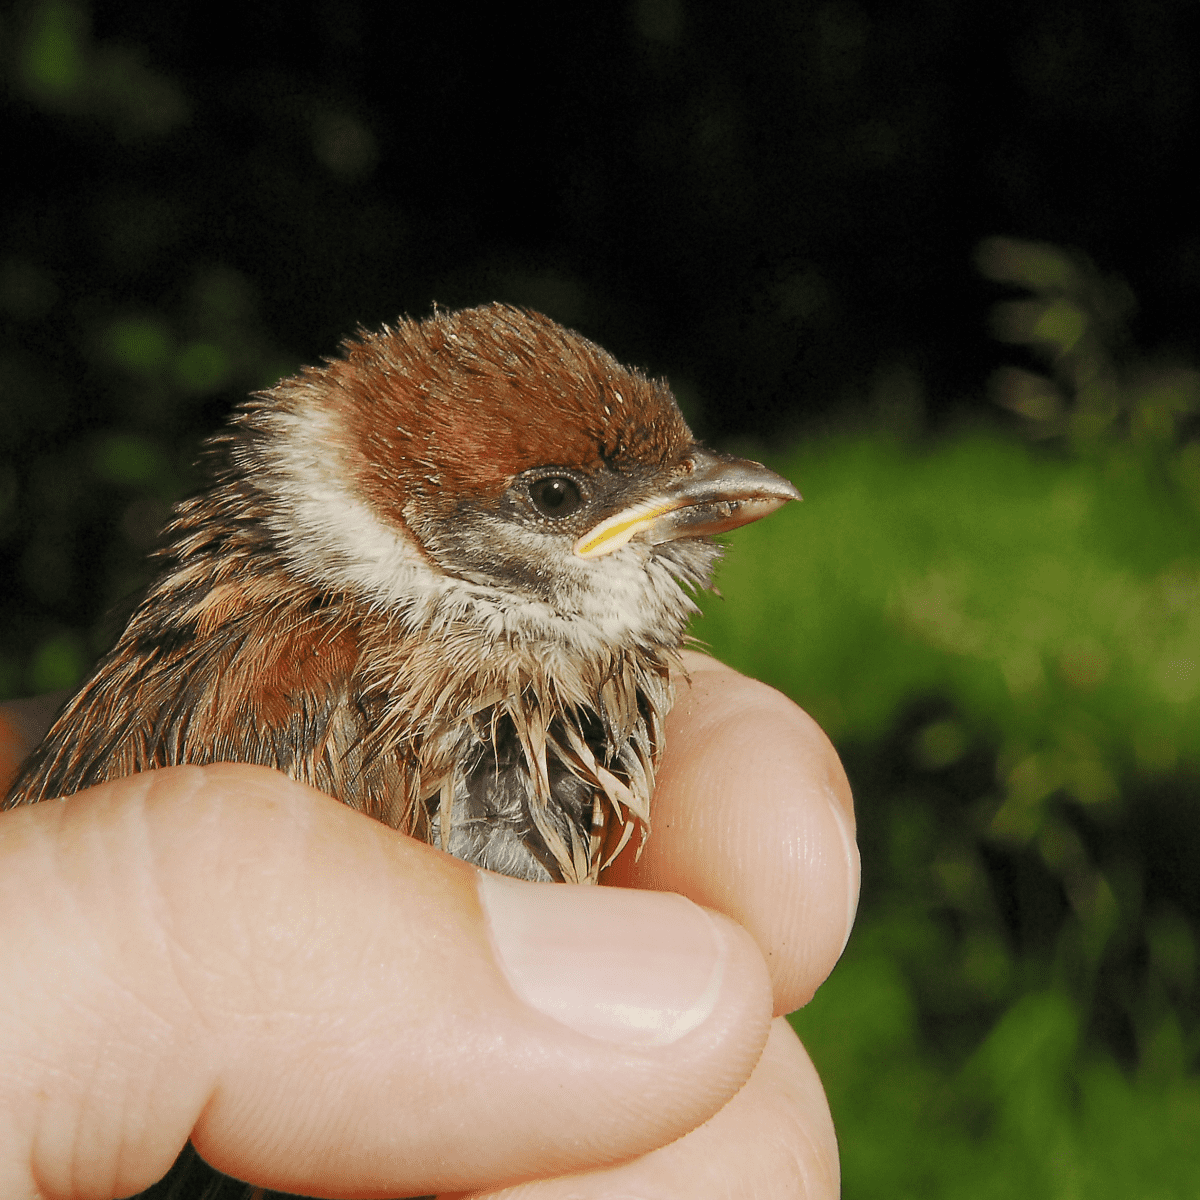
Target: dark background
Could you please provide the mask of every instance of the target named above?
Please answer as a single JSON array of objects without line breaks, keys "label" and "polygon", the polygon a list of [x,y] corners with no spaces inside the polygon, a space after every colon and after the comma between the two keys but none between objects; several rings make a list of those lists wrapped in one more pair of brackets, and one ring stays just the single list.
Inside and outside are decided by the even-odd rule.
[{"label": "dark background", "polygon": [[630,5],[473,7],[339,1],[241,4],[216,17],[204,3],[39,1],[4,8],[0,387],[0,569],[10,581],[0,639],[0,693],[16,694],[70,681],[112,632],[102,617],[130,591],[167,504],[187,488],[196,445],[246,391],[329,352],[356,326],[497,298],[541,308],[653,373],[667,373],[701,437],[767,451],[802,433],[884,409],[932,430],[963,419],[1000,421],[984,386],[992,368],[1014,353],[990,340],[986,316],[997,289],[979,278],[971,258],[981,238],[997,233],[1076,246],[1129,284],[1141,303],[1129,329],[1143,347],[1196,358],[1200,301],[1196,86],[1200,7],[1189,0],[1012,3],[727,3],[639,0]]},{"label": "dark background", "polygon": [[[646,367],[675,375],[708,437],[774,433],[837,407],[898,361],[920,372],[934,418],[977,400],[995,352],[985,333],[986,291],[972,272],[971,251],[985,234],[1001,233],[1076,245],[1128,281],[1142,302],[1138,338],[1195,350],[1200,284],[1196,173],[1198,6],[1189,0],[1020,3],[706,3],[658,0],[570,9],[328,2],[237,5],[219,19],[202,3],[96,3],[78,39],[92,62],[124,55],[126,79],[55,89],[12,62],[4,135],[4,253],[49,269],[60,295],[50,333],[70,356],[87,302],[158,307],[176,302],[189,266],[224,264],[250,281],[262,325],[283,354],[304,360],[330,351],[353,326],[496,297],[542,306]],[[5,23],[15,45],[50,11],[88,15],[60,4],[13,8]]]}]

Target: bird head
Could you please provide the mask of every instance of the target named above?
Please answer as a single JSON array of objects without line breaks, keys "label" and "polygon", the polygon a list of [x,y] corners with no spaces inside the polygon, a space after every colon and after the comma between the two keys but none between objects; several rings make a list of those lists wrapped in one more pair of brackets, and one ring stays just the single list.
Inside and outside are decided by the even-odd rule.
[{"label": "bird head", "polygon": [[800,495],[790,483],[755,462],[712,453],[697,445],[666,385],[621,365],[597,346],[539,314],[494,304],[361,334],[344,344],[342,355],[263,392],[243,415],[232,450],[242,478],[253,479],[266,497],[265,519],[292,570],[320,588],[353,594],[414,625],[466,619],[509,641],[553,642],[584,650],[612,646],[677,647],[694,606],[682,585],[706,585],[719,549],[708,536],[759,518]]}]

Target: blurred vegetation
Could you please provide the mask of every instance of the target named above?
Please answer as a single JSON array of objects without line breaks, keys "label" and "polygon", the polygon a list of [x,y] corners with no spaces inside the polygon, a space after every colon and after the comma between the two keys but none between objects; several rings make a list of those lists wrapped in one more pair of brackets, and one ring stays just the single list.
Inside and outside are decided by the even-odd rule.
[{"label": "blurred vegetation", "polygon": [[1036,441],[969,432],[921,445],[893,433],[821,438],[776,464],[810,496],[804,504],[740,533],[719,581],[727,603],[710,602],[695,631],[724,659],[780,687],[816,714],[841,750],[855,786],[865,875],[860,918],[843,962],[809,1008],[793,1017],[827,1083],[842,1143],[847,1197],[1200,1195],[1200,982],[1197,978],[1200,881],[1200,443],[1189,436],[1200,402],[1200,372],[1117,349],[1130,299],[1121,282],[1103,279],[1084,257],[1048,246],[993,238],[980,247],[979,264],[990,276],[1027,291],[996,306],[996,331],[1029,353],[1030,366],[1001,368],[992,383],[998,399],[1024,416]]},{"label": "blurred vegetation", "polygon": [[[781,687],[820,718],[844,756],[857,797],[865,880],[859,923],[841,966],[796,1022],[823,1073],[839,1127],[848,1200],[913,1196],[1192,1196],[1200,1193],[1200,872],[1200,457],[1196,319],[1200,250],[1186,162],[1194,158],[1196,5],[1031,0],[1006,7],[842,1],[741,6],[662,0],[594,7],[571,23],[464,27],[440,10],[337,2],[243,7],[218,24],[202,6],[29,0],[0,9],[0,68],[8,158],[0,248],[0,699],[72,686],[115,633],[170,504],[193,488],[196,446],[241,396],[333,348],[353,326],[494,297],[539,307],[672,381],[698,430],[762,456],[807,434],[780,466],[809,499],[740,533],[697,633],[728,661]],[[981,232],[1002,227],[1085,244],[1132,279],[1138,294],[1076,252],[1017,238],[991,238],[965,263]],[[1175,347],[1159,355],[1137,348],[1139,320]],[[987,340],[980,321],[989,290],[1003,292]]]}]

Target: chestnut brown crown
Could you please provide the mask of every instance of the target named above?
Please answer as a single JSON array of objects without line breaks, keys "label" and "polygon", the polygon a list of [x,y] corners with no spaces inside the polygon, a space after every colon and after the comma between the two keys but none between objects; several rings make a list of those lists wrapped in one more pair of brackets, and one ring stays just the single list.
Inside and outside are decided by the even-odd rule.
[{"label": "chestnut brown crown", "polygon": [[346,394],[347,422],[370,468],[362,479],[385,509],[398,492],[427,495],[434,504],[451,497],[497,497],[514,476],[549,463],[591,473],[605,468],[626,474],[657,467],[682,455],[694,442],[668,387],[620,364],[604,350],[539,314],[495,304],[456,313],[439,312],[424,322],[408,321],[344,344],[344,358],[325,367],[325,384]]}]

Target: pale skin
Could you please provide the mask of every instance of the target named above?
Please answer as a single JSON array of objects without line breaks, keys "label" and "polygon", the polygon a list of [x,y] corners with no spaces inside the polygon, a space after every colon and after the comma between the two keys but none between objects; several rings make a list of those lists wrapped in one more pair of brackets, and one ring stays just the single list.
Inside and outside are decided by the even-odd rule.
[{"label": "pale skin", "polygon": [[[838,1193],[837,1143],[819,1079],[782,1015],[804,1005],[834,965],[852,922],[859,875],[850,791],[835,752],[813,721],[781,695],[699,655],[688,655],[655,799],[654,831],[638,863],[629,852],[609,871],[606,883],[683,895],[719,914],[711,924],[721,966],[700,1022],[667,1045],[588,1036],[522,1001],[500,967],[475,870],[265,769],[232,765],[153,772],[0,816],[0,1105],[0,1194],[7,1198],[108,1198],[143,1190],[164,1173],[188,1136],[213,1165],[241,1179],[322,1197],[448,1195],[546,1200],[703,1200],[707,1197],[835,1197]],[[633,957],[647,928],[669,933],[681,902],[638,895],[636,917],[623,916]],[[623,971],[622,946],[603,970]]]}]

